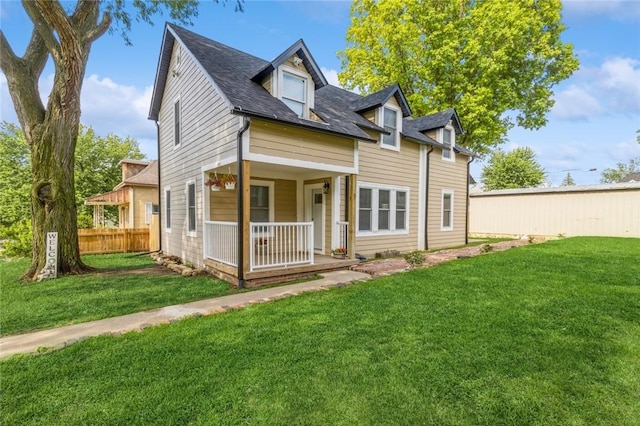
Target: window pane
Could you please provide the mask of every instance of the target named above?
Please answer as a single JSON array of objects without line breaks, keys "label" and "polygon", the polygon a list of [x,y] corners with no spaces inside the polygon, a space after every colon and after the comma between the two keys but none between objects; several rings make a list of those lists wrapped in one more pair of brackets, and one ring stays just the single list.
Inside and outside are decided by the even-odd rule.
[{"label": "window pane", "polygon": [[300,117],[302,117],[304,112],[304,103],[302,103],[292,100],[283,98],[282,101],[292,110]]},{"label": "window pane", "polygon": [[174,144],[179,146],[180,142],[180,110],[179,101],[176,101],[174,105]]},{"label": "window pane", "polygon": [[397,131],[396,118],[397,114],[396,111],[384,108],[383,127],[392,134],[387,135],[383,135],[383,139],[382,143],[386,145],[396,146],[396,129]]},{"label": "window pane", "polygon": [[359,192],[359,198],[360,208],[371,208],[371,189],[363,188],[361,188]]},{"label": "window pane", "polygon": [[406,212],[404,211],[397,211],[396,214],[396,225],[395,229],[398,230],[404,230],[406,225],[405,226],[406,222],[405,216],[406,218]]},{"label": "window pane", "polygon": [[443,143],[445,146],[445,148],[443,148],[443,154],[442,152],[443,157],[448,159],[451,158],[451,130],[447,129],[443,129]]},{"label": "window pane", "polygon": [[195,194],[195,184],[188,184],[188,201],[187,199],[188,206],[188,231],[195,231],[196,227],[196,217]]},{"label": "window pane", "polygon": [[452,227],[451,226],[451,213],[452,195],[450,194],[444,194],[443,197],[443,208],[442,215],[443,213],[442,226],[446,228]]},{"label": "window pane", "polygon": [[385,108],[384,111],[384,126],[396,129],[396,111],[389,109]]},{"label": "window pane", "polygon": [[285,73],[283,75],[283,97],[291,99],[296,100],[303,103],[305,102],[305,79]]},{"label": "window pane", "polygon": [[395,230],[402,230],[406,229],[406,192],[402,192],[398,191],[400,192],[396,192],[396,223]]},{"label": "window pane", "polygon": [[406,209],[406,192],[402,192],[398,191],[397,193],[396,191],[396,209],[398,210],[402,210]]},{"label": "window pane", "polygon": [[370,231],[371,229],[371,210],[364,209],[360,209],[359,212],[359,230],[364,231]]},{"label": "window pane", "polygon": [[359,230],[364,231],[370,231],[372,228],[372,213],[371,209],[372,203],[371,195],[373,190],[366,188],[360,188],[359,193]]},{"label": "window pane", "polygon": [[172,191],[169,190],[165,191],[165,220],[166,228],[170,229],[171,227],[171,192]]},{"label": "window pane", "polygon": [[443,141],[444,145],[449,146],[451,146],[451,130],[447,129],[444,129],[443,132]]},{"label": "window pane", "polygon": [[250,221],[255,222],[269,222],[269,186],[262,186],[250,185]]},{"label": "window pane", "polygon": [[389,221],[390,213],[389,209],[390,207],[390,190],[379,190],[378,195],[378,230],[390,230],[390,225]]}]

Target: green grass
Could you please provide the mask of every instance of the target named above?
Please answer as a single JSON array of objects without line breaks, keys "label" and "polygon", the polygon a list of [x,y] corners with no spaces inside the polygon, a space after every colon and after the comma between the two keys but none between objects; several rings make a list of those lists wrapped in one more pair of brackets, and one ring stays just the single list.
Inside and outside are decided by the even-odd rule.
[{"label": "green grass", "polygon": [[[170,274],[165,276],[141,275],[111,275],[101,272],[78,276],[68,276],[38,283],[25,283],[18,280],[30,264],[27,259],[13,260],[0,259],[1,276],[0,291],[0,335],[7,335],[64,325],[83,322],[136,312],[149,309],[229,294],[231,290],[227,283],[207,276],[185,278],[177,274]],[[150,257],[132,254],[83,256],[83,260],[89,265],[97,268],[126,270],[137,269],[154,265]]]},{"label": "green grass", "polygon": [[568,425],[638,425],[640,415],[640,239],[572,238],[461,260],[323,292],[308,294],[213,316],[190,319],[121,336],[91,338],[62,350],[38,356],[19,356],[0,362],[3,424],[301,424]]}]

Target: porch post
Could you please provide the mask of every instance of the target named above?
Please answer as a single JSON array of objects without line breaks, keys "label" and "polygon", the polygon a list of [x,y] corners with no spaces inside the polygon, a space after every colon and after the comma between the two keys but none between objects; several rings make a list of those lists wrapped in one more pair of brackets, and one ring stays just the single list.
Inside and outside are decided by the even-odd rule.
[{"label": "porch post", "polygon": [[348,203],[348,227],[347,231],[348,245],[348,255],[350,259],[355,259],[355,252],[356,248],[355,244],[356,226],[356,201],[357,179],[357,174],[351,174],[349,181],[349,193],[347,194],[349,202]]},{"label": "porch post", "polygon": [[250,270],[250,244],[253,244],[250,240],[250,189],[251,167],[250,161],[246,160],[242,160],[242,181],[245,183],[242,187],[242,202],[243,206],[242,211],[242,223],[238,224],[243,240],[242,251],[243,249],[242,264],[237,266],[244,271],[243,276]]}]

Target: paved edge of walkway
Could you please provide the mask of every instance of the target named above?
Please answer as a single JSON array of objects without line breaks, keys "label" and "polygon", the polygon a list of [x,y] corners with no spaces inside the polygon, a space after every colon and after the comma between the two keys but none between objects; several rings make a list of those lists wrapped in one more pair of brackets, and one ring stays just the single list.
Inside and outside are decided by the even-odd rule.
[{"label": "paved edge of walkway", "polygon": [[301,283],[268,288],[176,305],[110,318],[17,335],[8,336],[0,338],[0,358],[6,358],[16,354],[47,352],[60,349],[91,337],[107,334],[117,335],[133,331],[140,331],[153,325],[173,323],[187,317],[216,314],[258,303],[264,303],[308,292],[323,290],[370,279],[370,274],[348,270],[340,270],[321,274],[323,278]]}]

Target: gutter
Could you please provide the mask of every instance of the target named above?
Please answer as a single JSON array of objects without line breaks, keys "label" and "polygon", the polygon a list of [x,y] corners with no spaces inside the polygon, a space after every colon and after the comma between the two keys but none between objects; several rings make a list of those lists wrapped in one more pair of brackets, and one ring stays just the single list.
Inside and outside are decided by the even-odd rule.
[{"label": "gutter", "polygon": [[428,222],[429,200],[429,192],[430,170],[430,155],[432,151],[433,153],[434,147],[430,146],[427,152],[426,163],[426,177],[425,200],[425,231],[424,229],[425,235],[425,250],[429,250],[428,235]]},{"label": "gutter", "polygon": [[249,128],[251,121],[251,117],[243,117],[243,127],[238,131],[237,138],[237,179],[238,183],[237,196],[237,224],[238,228],[237,235],[237,247],[238,250],[237,255],[238,287],[241,289],[245,287],[244,270],[244,245],[245,241],[243,233],[244,202],[243,201],[245,183],[243,179],[243,149],[242,136]]},{"label": "gutter", "polygon": [[465,230],[465,245],[469,244],[468,243],[469,237],[469,186],[470,168],[470,164],[476,159],[472,155],[467,163],[467,167],[466,190],[466,198],[465,203],[466,201]]},{"label": "gutter", "polygon": [[[344,137],[351,139],[355,139],[374,143],[378,141],[367,136],[344,133],[330,129],[324,129],[302,123],[298,123],[279,119],[277,117],[245,110],[240,107],[236,107],[230,111],[233,114],[245,116],[248,118],[252,117],[277,123],[281,125],[294,127],[324,133],[335,136]],[[317,123],[327,126],[330,125],[327,123]]]}]

